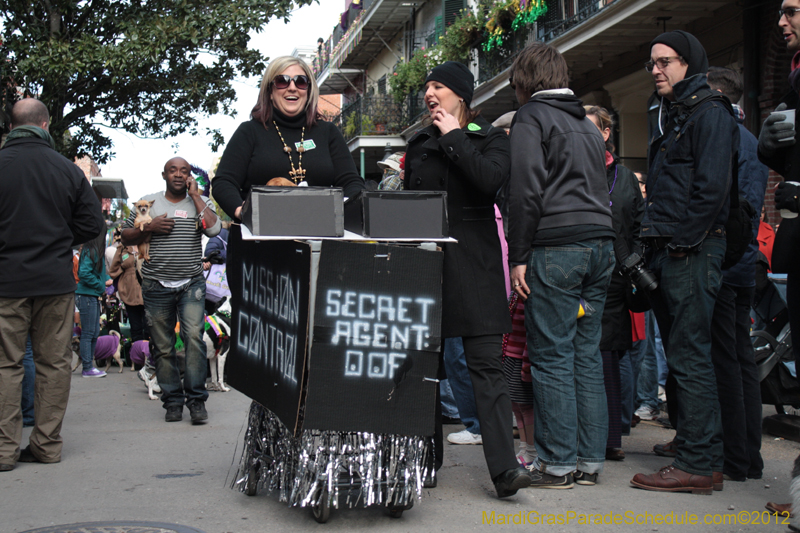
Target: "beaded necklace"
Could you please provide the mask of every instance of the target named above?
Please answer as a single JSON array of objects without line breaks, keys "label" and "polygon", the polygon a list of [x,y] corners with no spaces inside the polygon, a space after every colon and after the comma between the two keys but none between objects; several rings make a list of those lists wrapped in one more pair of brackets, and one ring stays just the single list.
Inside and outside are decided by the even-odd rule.
[{"label": "beaded necklace", "polygon": [[292,180],[295,184],[299,184],[305,180],[306,170],[302,168],[302,157],[305,150],[304,143],[304,133],[305,127],[302,128],[301,133],[301,137],[299,145],[296,149],[299,154],[298,159],[298,165],[296,170],[291,156],[292,148],[286,144],[281,132],[275,121],[273,119],[273,124],[284,146],[283,150],[287,155],[289,159],[291,169],[289,175]]}]

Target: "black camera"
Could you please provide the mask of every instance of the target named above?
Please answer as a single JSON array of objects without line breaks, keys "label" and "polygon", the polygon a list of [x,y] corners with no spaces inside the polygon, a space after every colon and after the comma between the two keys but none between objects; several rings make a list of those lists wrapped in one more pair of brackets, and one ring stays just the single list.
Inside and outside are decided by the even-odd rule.
[{"label": "black camera", "polygon": [[622,273],[628,276],[636,287],[648,291],[654,291],[658,286],[658,281],[652,272],[645,267],[644,259],[636,253],[631,253],[622,264],[621,269]]}]

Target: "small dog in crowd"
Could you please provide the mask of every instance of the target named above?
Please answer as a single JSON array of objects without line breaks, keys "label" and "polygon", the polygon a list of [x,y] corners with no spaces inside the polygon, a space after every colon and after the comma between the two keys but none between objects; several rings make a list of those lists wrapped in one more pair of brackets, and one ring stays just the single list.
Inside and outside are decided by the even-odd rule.
[{"label": "small dog in crowd", "polygon": [[[122,343],[120,341],[120,334],[116,331],[111,330],[108,335],[99,336],[96,343],[94,358],[95,361],[106,361],[106,364],[109,368],[112,358],[120,367],[121,374],[123,367],[121,356]],[[73,353],[77,358],[72,367],[73,373],[82,364],[82,360],[80,356],[80,336],[76,335],[72,337],[71,345],[71,349]]]},{"label": "small dog in crowd", "polygon": [[161,393],[162,391],[158,383],[156,373],[155,367],[145,364],[138,373],[138,377],[144,382],[148,390],[148,396],[150,400],[155,400],[159,399],[156,393]]},{"label": "small dog in crowd", "polygon": [[[144,233],[144,226],[152,221],[152,218],[149,213],[154,201],[149,201],[141,200],[134,203],[134,207],[137,215],[134,221],[134,226]],[[137,268],[141,273],[141,265],[145,260],[149,261],[149,247],[150,235],[148,234],[144,241],[138,245],[138,251]]]},{"label": "small dog in crowd", "polygon": [[110,370],[112,358],[116,362],[119,367],[119,373],[123,372],[123,365],[121,357],[122,345],[119,332],[111,330],[108,335],[98,337],[96,344],[94,358],[96,362],[105,361],[106,366],[106,370]]},{"label": "small dog in crowd", "polygon": [[224,380],[224,372],[225,364],[230,347],[230,317],[229,319],[230,305],[227,300],[217,311],[207,318],[210,326],[204,333],[203,338],[207,348],[207,357],[209,361],[211,373],[211,380],[206,387],[209,390],[224,392],[230,391],[230,388],[225,385]]}]

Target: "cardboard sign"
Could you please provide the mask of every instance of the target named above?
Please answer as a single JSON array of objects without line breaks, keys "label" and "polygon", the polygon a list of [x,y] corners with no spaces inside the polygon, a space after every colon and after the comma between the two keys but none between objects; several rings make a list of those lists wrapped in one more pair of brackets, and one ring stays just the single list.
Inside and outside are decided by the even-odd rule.
[{"label": "cardboard sign", "polygon": [[232,341],[226,367],[229,384],[275,413],[288,429],[295,433],[299,432],[299,416],[306,365],[309,309],[309,284],[311,268],[311,248],[309,244],[296,241],[242,241],[240,229],[235,226],[231,231],[231,241],[227,274],[232,297]]},{"label": "cardboard sign", "polygon": [[312,429],[410,435],[433,435],[434,419],[436,381],[441,343],[441,278],[443,253],[405,246],[323,241],[316,287],[313,340],[309,362],[308,383],[303,430]]}]

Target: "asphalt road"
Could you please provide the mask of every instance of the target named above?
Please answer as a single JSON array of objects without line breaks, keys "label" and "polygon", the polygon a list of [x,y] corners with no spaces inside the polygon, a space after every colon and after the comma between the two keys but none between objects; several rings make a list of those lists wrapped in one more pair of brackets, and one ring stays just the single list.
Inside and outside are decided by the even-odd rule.
[{"label": "asphalt road", "polygon": [[[234,533],[320,530],[452,531],[486,531],[500,528],[530,531],[699,531],[788,531],[762,512],[767,501],[788,502],[789,474],[800,445],[764,435],[762,451],[766,463],[764,479],[741,483],[725,482],[725,489],[710,496],[657,493],[634,489],[628,484],[634,473],[655,471],[669,461],[651,454],[652,445],[669,441],[673,432],[652,424],[641,424],[622,442],[628,458],[622,463],[608,463],[596,486],[577,486],[571,490],[526,489],[508,500],[497,500],[483,458],[481,446],[447,446],[437,489],[424,490],[422,499],[399,519],[390,518],[379,509],[334,510],[327,525],[316,524],[308,509],[289,508],[267,493],[250,497],[229,488],[238,461],[250,399],[237,392],[211,392],[207,405],[210,418],[205,426],[191,426],[185,409],[183,422],[166,424],[160,401],[149,401],[145,387],[129,369],[101,379],[85,379],[73,373],[72,390],[63,429],[64,446],[61,464],[18,464],[14,471],[0,473],[0,532],[17,532],[54,525],[88,522],[133,520],[182,524],[210,533]],[[724,515],[746,519],[748,525],[644,525],[607,523],[616,516],[624,520],[626,511],[633,519],[672,514],[680,521],[686,514],[722,520]],[[544,513],[553,521],[570,517],[569,524],[534,524]],[[582,513],[602,522],[589,525],[577,523]],[[461,430],[462,426],[445,426],[446,432]],[[26,429],[22,443],[25,447],[31,429]],[[748,522],[770,520],[769,525]],[[511,525],[499,525],[507,519]]]}]

